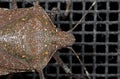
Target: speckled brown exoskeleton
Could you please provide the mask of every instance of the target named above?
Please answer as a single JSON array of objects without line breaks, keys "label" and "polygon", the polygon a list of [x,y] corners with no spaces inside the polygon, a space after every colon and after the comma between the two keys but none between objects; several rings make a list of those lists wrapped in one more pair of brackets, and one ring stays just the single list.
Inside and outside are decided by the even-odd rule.
[{"label": "speckled brown exoskeleton", "polygon": [[[67,46],[71,45],[75,42],[75,38],[74,37],[71,33],[72,30],[80,23],[82,19],[78,22],[74,28],[67,32],[57,30],[55,25],[52,22],[48,15],[44,10],[38,3],[38,1],[35,2],[33,7],[28,8],[24,8],[18,9],[15,0],[12,0],[14,4],[13,9],[6,9],[0,8],[0,75],[4,75],[6,74],[19,72],[32,71],[34,70],[38,72],[40,77],[40,79],[44,79],[43,73],[42,71],[43,69],[47,64],[51,58],[52,57],[54,57],[56,60],[57,61],[62,63],[61,59],[60,62],[58,59],[60,58],[55,55],[54,55],[57,50]],[[96,3],[94,2],[90,8],[89,9]],[[71,72],[66,70],[67,73]],[[87,14],[86,12],[85,16]]]}]

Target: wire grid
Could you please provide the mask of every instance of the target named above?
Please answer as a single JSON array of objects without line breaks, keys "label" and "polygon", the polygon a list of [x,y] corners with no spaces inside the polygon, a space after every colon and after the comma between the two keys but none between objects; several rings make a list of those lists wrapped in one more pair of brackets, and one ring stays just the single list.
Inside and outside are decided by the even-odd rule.
[{"label": "wire grid", "polygon": [[[73,33],[76,39],[76,42],[72,45],[73,49],[77,52],[87,69],[90,74],[91,79],[120,79],[120,64],[119,45],[119,33],[120,27],[118,27],[120,24],[120,19],[119,15],[120,9],[120,0],[97,0],[97,4],[94,7],[89,13],[83,21],[72,33]],[[92,4],[93,0],[71,0],[72,4],[70,11],[70,13],[68,17],[64,19],[59,16],[61,15],[57,15],[57,17],[55,19],[55,23],[57,26],[59,28],[63,30],[67,31],[73,27],[76,23],[84,14],[90,6]],[[58,54],[64,62],[64,63],[68,65],[74,74],[78,74],[83,76],[87,75],[84,72],[84,71],[77,59],[72,53],[73,52],[65,48],[62,49],[57,51]],[[60,66],[54,62],[56,61],[52,58],[51,60],[44,70],[45,78],[46,79],[72,79],[72,77],[65,73],[61,67],[58,67]],[[65,0],[41,0],[41,5],[48,13],[54,7],[56,7],[60,9],[60,13],[64,13],[65,11]],[[33,73],[20,73],[19,76],[17,73],[15,76],[17,75],[17,78],[18,79],[18,75],[19,77],[21,79],[38,79],[38,78],[37,74]],[[33,0],[18,0],[18,7],[20,8],[24,7],[28,7],[32,6],[31,1],[35,1]],[[12,6],[11,0],[0,0],[0,6],[2,7],[9,8],[7,7],[11,8]]]}]

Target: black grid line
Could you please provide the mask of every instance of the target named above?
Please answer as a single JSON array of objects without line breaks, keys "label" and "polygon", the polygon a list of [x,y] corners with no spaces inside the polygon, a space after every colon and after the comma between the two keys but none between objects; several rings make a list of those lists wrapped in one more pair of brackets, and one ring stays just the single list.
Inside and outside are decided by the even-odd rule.
[{"label": "black grid line", "polygon": [[[72,48],[77,52],[87,69],[90,74],[91,79],[120,79],[120,57],[119,52],[120,44],[119,36],[120,38],[120,21],[119,13],[120,11],[120,0],[97,0],[96,4],[88,14],[81,24],[79,24],[77,28],[72,32],[75,36],[76,40],[75,44],[72,45]],[[55,24],[58,26],[56,27],[66,31],[67,31],[73,27],[77,22],[84,14],[90,6],[92,4],[93,0],[70,0],[72,3],[71,10],[70,8],[70,13],[67,18],[64,19],[58,14],[55,19]],[[62,49],[57,51],[58,54],[64,62],[64,63],[68,65],[74,74],[84,75],[86,76],[83,69],[77,59],[72,53],[69,49],[65,48]],[[45,79],[72,79],[72,77],[65,73],[61,67],[57,64],[56,64],[54,59],[52,58],[51,60],[44,70],[45,75]],[[56,7],[60,9],[61,14],[65,12],[65,0],[39,0],[41,1],[40,5],[48,12],[54,7]],[[15,75],[14,79],[18,78],[19,76],[19,79],[39,79],[36,73],[30,73],[26,72],[28,73],[23,73],[15,74]],[[19,8],[26,7],[31,7],[34,0],[17,0],[18,2],[18,6]],[[11,0],[0,0],[0,7],[3,8],[11,8],[12,6]],[[0,79],[5,79],[6,76],[2,76]]]}]

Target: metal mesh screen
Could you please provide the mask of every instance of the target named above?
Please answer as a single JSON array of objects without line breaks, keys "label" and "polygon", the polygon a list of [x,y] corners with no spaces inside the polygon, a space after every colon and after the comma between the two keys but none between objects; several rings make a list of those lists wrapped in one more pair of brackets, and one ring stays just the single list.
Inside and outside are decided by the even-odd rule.
[{"label": "metal mesh screen", "polygon": [[[77,52],[87,69],[90,74],[91,79],[120,79],[120,65],[119,44],[119,36],[120,26],[119,28],[120,23],[120,19],[119,15],[120,9],[120,0],[97,0],[97,3],[93,8],[88,14],[81,24],[79,24],[77,28],[72,32],[75,36],[76,40],[75,44],[72,45],[73,49]],[[90,6],[92,4],[93,0],[71,0],[72,4],[70,11],[70,13],[68,17],[64,19],[58,15],[55,19],[55,23],[57,27],[63,30],[67,31],[73,27],[77,22],[85,13]],[[81,65],[78,61],[76,57],[72,53],[72,51],[66,48],[60,49],[62,50],[57,51],[58,54],[64,62],[64,63],[68,65],[73,73],[85,76],[86,75]],[[72,79],[72,77],[65,73],[61,67],[57,64],[56,64],[54,59],[52,58],[51,60],[44,70],[45,78],[46,79]],[[54,7],[56,7],[60,9],[60,13],[64,13],[65,11],[65,0],[39,0],[41,1],[41,5],[48,13]],[[38,79],[38,77],[36,73],[18,73],[20,74],[15,74],[15,75],[14,79]],[[18,0],[18,6],[19,8],[32,6],[31,1],[35,1],[33,0]],[[0,7],[9,8],[13,7],[12,6],[11,0],[0,0]],[[0,79],[4,79],[7,77],[3,75]]]}]

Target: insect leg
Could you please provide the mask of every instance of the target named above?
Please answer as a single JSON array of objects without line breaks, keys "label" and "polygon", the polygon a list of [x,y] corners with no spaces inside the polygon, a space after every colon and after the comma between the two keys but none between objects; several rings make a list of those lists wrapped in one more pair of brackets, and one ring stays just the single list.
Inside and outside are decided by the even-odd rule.
[{"label": "insect leg", "polygon": [[54,19],[57,13],[58,14],[59,13],[59,9],[57,7],[53,7],[55,8],[52,8],[51,12],[49,13],[48,14],[52,21],[53,22],[55,22],[55,19]]},{"label": "insect leg", "polygon": [[70,13],[71,4],[70,0],[66,0],[66,10],[64,14],[62,16],[64,19],[67,15],[68,17],[69,11]]},{"label": "insect leg", "polygon": [[35,0],[33,3],[34,6],[39,6],[39,0]]},{"label": "insect leg", "polygon": [[77,79],[82,78],[81,76],[73,74],[66,64],[64,64],[64,63],[59,56],[58,57],[56,53],[55,52],[54,56],[53,56],[57,63],[63,68],[66,73],[73,77]]},{"label": "insect leg", "polygon": [[13,73],[9,74],[7,79],[12,79],[13,77]]},{"label": "insect leg", "polygon": [[[66,18],[68,15],[69,14],[71,5],[70,0],[66,0],[66,10],[64,14],[61,14],[62,18]],[[53,7],[55,8],[52,8],[51,12],[49,14],[50,17],[53,22],[54,22],[55,15],[59,13],[60,11],[57,7]]]},{"label": "insect leg", "polygon": [[17,3],[16,0],[12,0],[13,8],[14,9],[18,8],[17,7]]},{"label": "insect leg", "polygon": [[39,76],[40,79],[45,79],[44,76],[43,71],[41,70],[35,70],[38,72]]},{"label": "insect leg", "polygon": [[57,56],[56,52],[53,57],[55,57],[53,58],[57,61],[58,65],[59,63],[61,67],[62,66],[66,73],[71,74],[72,73],[71,70],[67,67],[68,66],[64,64],[64,63],[59,56]]}]

